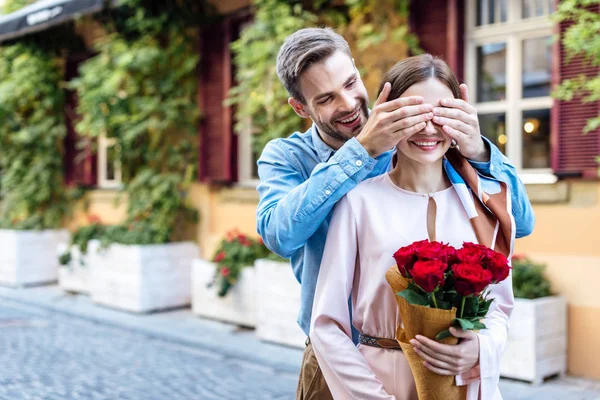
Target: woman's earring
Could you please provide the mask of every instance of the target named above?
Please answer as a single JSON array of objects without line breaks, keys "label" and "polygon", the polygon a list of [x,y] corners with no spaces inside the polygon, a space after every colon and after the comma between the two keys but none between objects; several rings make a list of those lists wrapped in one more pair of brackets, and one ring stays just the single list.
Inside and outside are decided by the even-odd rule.
[{"label": "woman's earring", "polygon": [[453,148],[456,148],[457,147],[457,143],[453,138],[451,141],[451,146],[449,147]]}]

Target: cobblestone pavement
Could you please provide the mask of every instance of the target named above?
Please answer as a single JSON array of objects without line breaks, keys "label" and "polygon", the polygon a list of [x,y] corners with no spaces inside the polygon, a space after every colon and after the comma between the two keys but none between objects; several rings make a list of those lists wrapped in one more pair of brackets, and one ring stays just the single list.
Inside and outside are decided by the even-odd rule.
[{"label": "cobblestone pavement", "polygon": [[216,353],[148,337],[141,334],[99,324],[51,312],[11,306],[0,305],[0,399],[4,400],[123,399],[147,400],[206,399],[293,399],[297,376],[257,364],[225,357]]},{"label": "cobblestone pavement", "polygon": [[[238,333],[229,326],[195,318],[187,310],[146,316],[139,316],[93,307],[87,297],[56,297],[57,291],[52,287],[17,291],[0,288],[0,400],[69,400],[73,399],[140,400],[213,400],[294,399],[301,350],[265,344],[255,339],[252,332]],[[502,380],[500,385],[504,400],[600,400],[600,382],[564,378],[550,380],[537,387],[518,381]]]}]

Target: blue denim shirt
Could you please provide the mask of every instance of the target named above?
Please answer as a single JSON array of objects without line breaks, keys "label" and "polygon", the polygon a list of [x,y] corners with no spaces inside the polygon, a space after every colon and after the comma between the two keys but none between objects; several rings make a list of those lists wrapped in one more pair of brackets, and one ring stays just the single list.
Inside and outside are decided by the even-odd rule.
[{"label": "blue denim shirt", "polygon": [[[307,132],[294,134],[287,138],[274,140],[267,144],[258,162],[258,171],[260,182],[257,189],[260,197],[257,213],[257,230],[267,247],[276,254],[290,259],[294,274],[301,285],[301,306],[298,322],[304,333],[309,333],[314,295],[329,224],[334,206],[341,198],[363,180],[379,175],[390,170],[393,151],[389,151],[373,159],[355,138],[348,140],[337,152],[330,148],[320,137],[314,124]],[[489,145],[491,152],[491,159],[488,163],[470,162],[481,174],[507,183],[511,187],[512,208],[517,228],[517,237],[527,236],[532,232],[535,218],[524,187],[511,163],[494,145],[484,138]]]}]

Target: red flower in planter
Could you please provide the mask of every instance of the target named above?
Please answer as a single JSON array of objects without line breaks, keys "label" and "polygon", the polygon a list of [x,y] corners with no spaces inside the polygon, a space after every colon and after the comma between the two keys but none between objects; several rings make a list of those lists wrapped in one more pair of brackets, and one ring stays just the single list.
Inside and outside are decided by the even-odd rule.
[{"label": "red flower in planter", "polygon": [[225,277],[229,276],[230,272],[230,269],[227,267],[223,267],[221,270],[221,274],[224,278]]},{"label": "red flower in planter", "polygon": [[215,256],[213,261],[218,263],[219,262],[226,258],[226,253],[223,251],[219,251]]}]

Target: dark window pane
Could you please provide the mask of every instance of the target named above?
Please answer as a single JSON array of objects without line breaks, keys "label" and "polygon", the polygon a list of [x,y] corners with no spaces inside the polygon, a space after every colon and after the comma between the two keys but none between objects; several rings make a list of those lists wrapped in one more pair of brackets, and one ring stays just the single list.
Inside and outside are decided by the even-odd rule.
[{"label": "dark window pane", "polygon": [[506,43],[495,43],[481,46],[477,48],[477,101],[481,102],[501,100],[505,99],[506,93]]},{"label": "dark window pane", "polygon": [[502,153],[506,154],[506,148],[507,138],[505,126],[505,114],[485,114],[479,116],[480,127],[482,135],[486,137],[499,148]]},{"label": "dark window pane", "polygon": [[115,178],[115,164],[117,160],[116,150],[116,146],[112,145],[113,146],[107,146],[106,149],[106,179],[109,180],[114,180]]},{"label": "dark window pane", "polygon": [[550,168],[550,109],[544,109],[542,110],[531,110],[523,112],[523,161],[523,168]]},{"label": "dark window pane", "polygon": [[548,37],[543,37],[524,40],[522,48],[523,53],[522,86],[522,94],[523,98],[550,96],[552,65],[552,39],[549,35]]},{"label": "dark window pane", "polygon": [[534,0],[522,0],[522,18],[524,19],[529,18],[533,16],[533,10],[531,9],[533,1]]},{"label": "dark window pane", "polygon": [[487,24],[487,15],[484,15],[486,6],[484,3],[487,3],[487,0],[479,0],[477,1],[476,22],[476,26],[480,26],[486,24]]},{"label": "dark window pane", "polygon": [[500,14],[501,22],[505,22],[507,21],[508,9],[507,10],[508,5],[508,3],[507,5],[508,0],[499,0],[501,1],[500,8],[501,6]]},{"label": "dark window pane", "polygon": [[489,24],[493,24],[495,23],[496,15],[495,17],[496,0],[489,0],[488,3],[488,22]]}]

